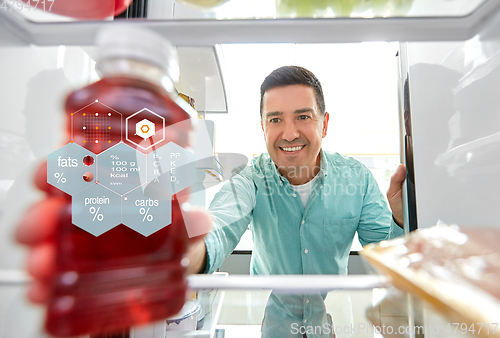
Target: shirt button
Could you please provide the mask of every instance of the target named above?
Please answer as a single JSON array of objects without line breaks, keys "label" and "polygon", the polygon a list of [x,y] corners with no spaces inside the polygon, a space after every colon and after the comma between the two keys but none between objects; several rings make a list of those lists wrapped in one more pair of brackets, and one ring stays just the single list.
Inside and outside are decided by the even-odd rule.
[{"label": "shirt button", "polygon": [[298,196],[294,193],[293,196],[294,197]]},{"label": "shirt button", "polygon": [[307,254],[308,253],[308,249],[306,249],[303,251]]},{"label": "shirt button", "polygon": [[302,322],[307,323],[307,319],[306,319]]},{"label": "shirt button", "polygon": [[308,298],[306,301],[306,303],[307,305],[310,301]]},{"label": "shirt button", "polygon": [[302,224],[306,223],[305,222],[305,220],[302,220]]}]

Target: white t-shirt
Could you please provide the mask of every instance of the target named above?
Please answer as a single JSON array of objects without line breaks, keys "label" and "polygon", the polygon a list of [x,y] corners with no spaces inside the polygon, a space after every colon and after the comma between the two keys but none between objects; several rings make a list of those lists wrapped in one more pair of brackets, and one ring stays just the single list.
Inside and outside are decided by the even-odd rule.
[{"label": "white t-shirt", "polygon": [[299,194],[304,207],[305,208],[309,197],[311,193],[314,183],[318,176],[317,174],[312,180],[304,184],[300,185],[291,185],[292,189],[298,193]]}]

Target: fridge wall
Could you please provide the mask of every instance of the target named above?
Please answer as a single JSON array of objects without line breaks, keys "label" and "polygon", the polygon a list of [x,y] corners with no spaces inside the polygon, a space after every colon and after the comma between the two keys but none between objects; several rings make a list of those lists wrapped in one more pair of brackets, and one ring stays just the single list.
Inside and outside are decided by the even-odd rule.
[{"label": "fridge wall", "polygon": [[[445,222],[473,226],[477,225],[498,226],[498,192],[500,185],[496,177],[500,171],[500,114],[498,106],[500,95],[496,92],[499,87],[500,18],[497,14],[478,35],[466,41],[450,42],[408,42],[411,110],[412,115],[418,219],[420,227],[432,226],[440,219]],[[25,250],[13,241],[16,222],[25,214],[26,208],[43,196],[32,185],[33,174],[46,155],[61,145],[65,137],[59,132],[64,129],[61,104],[65,95],[74,88],[80,87],[94,80],[92,61],[84,49],[76,46],[61,46],[40,47],[19,43],[19,40],[5,33],[5,28],[0,21],[0,41],[21,44],[15,47],[10,44],[0,45],[0,146],[2,158],[0,169],[0,270],[24,268]],[[18,287],[0,287],[0,337],[39,337],[42,310],[19,300],[25,299],[25,290]],[[214,39],[225,40],[219,37],[210,37],[197,44],[208,43]],[[352,38],[356,34],[355,30],[343,36]],[[297,39],[304,39],[305,33]],[[71,25],[76,30],[79,25]],[[334,37],[340,34],[337,30]]]},{"label": "fridge wall", "polygon": [[500,96],[498,90],[500,82],[500,18],[496,16],[478,35],[466,41],[454,42],[416,42],[408,43],[408,52],[410,87],[410,102],[413,134],[418,224],[420,228],[435,225],[439,219],[448,224],[455,223],[462,226],[479,226],[500,227],[498,219],[500,159]]},{"label": "fridge wall", "polygon": [[0,87],[0,148],[2,152],[2,164],[0,168],[0,242],[0,269],[12,269],[22,267],[21,251],[19,246],[14,243],[14,224],[24,213],[27,207],[42,196],[33,188],[33,174],[48,154],[62,145],[65,138],[65,123],[62,104],[66,95],[74,89],[94,81],[96,77],[93,67],[93,62],[85,51],[80,47],[40,47],[32,46],[12,47],[0,46],[0,72],[1,76]]},{"label": "fridge wall", "polygon": [[[14,233],[17,222],[25,213],[27,208],[42,197],[42,193],[33,187],[33,175],[49,153],[60,147],[64,139],[65,121],[62,114],[62,103],[66,94],[78,87],[94,81],[93,62],[85,51],[80,47],[57,46],[53,47],[39,47],[31,45],[12,46],[0,45],[0,52],[0,187],[0,275],[5,276],[12,270],[24,269],[26,250],[15,242]],[[0,285],[0,337],[41,337],[42,309],[31,304],[26,299],[26,289],[19,286]]]}]

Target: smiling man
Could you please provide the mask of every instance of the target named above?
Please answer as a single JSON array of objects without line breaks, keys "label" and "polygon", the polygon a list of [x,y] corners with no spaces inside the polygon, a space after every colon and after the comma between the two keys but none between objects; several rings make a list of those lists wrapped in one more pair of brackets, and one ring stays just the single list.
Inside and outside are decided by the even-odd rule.
[{"label": "smiling man", "polygon": [[265,91],[262,98],[261,113],[262,120],[261,122],[269,155],[278,168],[279,172],[293,185],[301,185],[307,183],[316,176],[320,168],[320,154],[322,138],[326,136],[329,118],[329,114],[325,112],[325,107],[321,87],[316,88],[321,93],[316,96],[314,88],[304,84],[292,84],[284,86],[274,87]]},{"label": "smiling man", "polygon": [[[396,223],[401,225],[403,220],[401,188],[405,175],[404,166],[400,166],[392,178],[387,196],[392,209],[392,214],[370,171],[362,164],[351,158],[322,149],[322,138],[327,135],[329,116],[326,110],[321,86],[314,74],[301,67],[291,66],[278,68],[266,78],[261,87],[261,121],[268,152],[254,158],[249,166],[240,169],[223,186],[210,205],[213,230],[201,241],[191,241],[189,271],[210,273],[216,270],[232,252],[248,227],[252,230],[254,246],[251,264],[251,274],[347,274],[348,257],[355,232],[362,245],[391,238],[403,234],[403,230]],[[54,238],[67,205],[65,198],[53,195],[35,205],[20,222],[16,234],[18,241],[31,247],[27,268],[34,279],[28,293],[31,300],[38,303],[46,303],[50,298],[52,283],[49,283],[55,271],[56,253]],[[331,337],[331,333],[321,332],[316,335],[316,327],[332,327],[323,303],[324,295],[286,296],[271,294],[263,323],[263,336],[281,338],[290,336]],[[184,220],[188,227],[197,227],[196,233],[205,233],[210,225],[210,216],[204,211],[192,210],[184,213]],[[49,187],[44,179],[46,169],[42,165],[37,185],[48,192]],[[182,204],[187,196],[178,196]]]},{"label": "smiling man", "polygon": [[[403,235],[402,225],[403,215],[402,211],[401,188],[405,175],[404,166],[400,166],[393,177],[387,195],[394,214],[390,210],[371,173],[364,165],[354,159],[322,150],[322,139],[327,135],[329,119],[320,83],[313,73],[303,68],[295,66],[286,66],[275,70],[265,79],[261,87],[261,123],[268,152],[254,158],[251,164],[243,169],[226,182],[210,205],[214,228],[190,255],[193,270],[212,274],[232,252],[247,228],[251,228],[254,244],[251,263],[251,274],[334,274],[346,275],[349,253],[355,232],[363,245]],[[263,324],[263,336],[272,337],[293,336],[289,324],[315,323],[319,325],[328,323],[322,295],[293,297],[271,294]]]},{"label": "smiling man", "polygon": [[326,151],[321,148],[323,138],[327,135],[329,115],[326,111],[323,93],[320,83],[313,73],[301,67],[285,66],[275,70],[265,79],[261,87],[261,123],[268,153],[255,157],[250,164],[225,183],[210,205],[214,228],[190,255],[193,270],[208,273],[215,271],[233,251],[245,231],[251,227],[254,244],[251,265],[251,274],[347,274],[347,266],[350,249],[355,232],[363,245],[402,235],[402,211],[401,188],[405,173],[401,164],[392,179],[387,196],[393,210],[393,216],[370,171],[362,164],[354,159]]}]

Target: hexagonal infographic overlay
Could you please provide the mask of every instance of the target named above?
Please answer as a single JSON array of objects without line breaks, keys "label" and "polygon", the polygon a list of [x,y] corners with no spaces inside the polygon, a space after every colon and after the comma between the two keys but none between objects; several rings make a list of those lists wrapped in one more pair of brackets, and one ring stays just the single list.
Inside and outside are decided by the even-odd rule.
[{"label": "hexagonal infographic overlay", "polygon": [[114,192],[99,185],[95,185],[90,189],[86,189],[72,196],[72,223],[96,236],[98,236],[120,224],[121,223],[121,199],[119,195]]},{"label": "hexagonal infographic overlay", "polygon": [[126,221],[125,225],[146,236],[147,236],[163,228],[171,223],[171,195],[155,196],[154,198],[146,197],[140,187],[122,196],[122,218]]},{"label": "hexagonal infographic overlay", "polygon": [[122,195],[132,190],[146,182],[143,178],[141,182],[141,173],[146,174],[146,159],[145,155],[125,144],[121,143],[103,152],[97,156],[98,164],[98,172],[97,179],[100,184]]},{"label": "hexagonal infographic overlay", "polygon": [[147,155],[147,183],[152,186],[170,195],[173,195],[194,184],[196,180],[196,159],[194,154],[171,142],[157,150],[152,152]]},{"label": "hexagonal infographic overlay", "polygon": [[122,139],[122,128],[121,126],[122,114],[96,99],[95,101],[79,110],[70,114],[71,128],[71,140],[84,147],[92,145],[95,149],[96,145],[101,150],[107,149],[119,143]]},{"label": "hexagonal infographic overlay", "polygon": [[72,196],[72,220],[75,225],[92,234],[98,236],[122,223],[147,237],[171,223],[171,199],[173,195],[195,183],[196,175],[196,159],[194,154],[171,142],[146,155],[121,142],[97,155],[75,143],[69,143],[47,156],[47,182]]},{"label": "hexagonal infographic overlay", "polygon": [[[126,140],[143,150],[149,150],[159,143],[165,140],[165,118],[146,108],[145,108],[137,112],[126,118]],[[148,143],[143,141],[148,140]]]},{"label": "hexagonal infographic overlay", "polygon": [[124,115],[96,99],[85,107],[70,113],[71,142],[47,156],[47,182],[55,187],[72,196],[72,222],[77,226],[97,236],[120,224],[124,224],[142,234],[148,236],[171,223],[171,200],[173,195],[195,183],[196,175],[195,155],[172,142],[162,146],[166,137],[165,118],[145,107],[124,119]]},{"label": "hexagonal infographic overlay", "polygon": [[95,185],[96,163],[96,155],[86,149],[75,143],[69,143],[57,150],[47,156],[47,182],[57,188],[68,194],[73,195],[83,190]]}]

